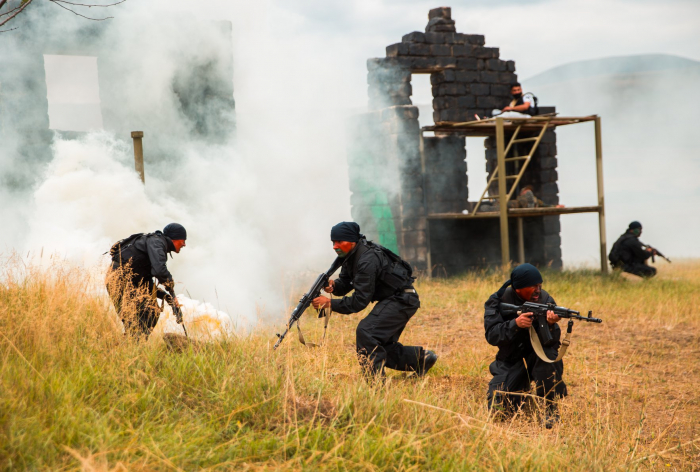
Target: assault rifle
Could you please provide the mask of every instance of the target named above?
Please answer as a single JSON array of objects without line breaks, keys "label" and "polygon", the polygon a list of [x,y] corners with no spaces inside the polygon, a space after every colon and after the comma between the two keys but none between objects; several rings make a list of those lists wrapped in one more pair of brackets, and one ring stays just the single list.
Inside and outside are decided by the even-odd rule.
[{"label": "assault rifle", "polygon": [[651,259],[653,264],[655,261],[655,256],[657,255],[666,260],[666,261],[670,263],[673,262],[664,255],[657,249],[649,245],[642,243],[643,246],[648,249],[651,249]]},{"label": "assault rifle", "polygon": [[[333,274],[343,263],[343,259],[338,256],[327,272],[320,274],[309,291],[302,296],[297,306],[292,313],[286,327],[285,331],[281,334],[277,334],[278,339],[274,347],[275,350],[281,343],[295,322],[299,320],[302,315],[311,304],[312,300],[319,296],[322,289],[328,286],[330,278]],[[325,316],[325,309],[322,309],[319,315],[319,318]]]},{"label": "assault rifle", "polygon": [[526,302],[521,306],[504,303],[500,303],[500,312],[503,314],[512,314],[533,313],[533,325],[541,342],[542,346],[548,347],[556,343],[550,332],[547,320],[547,311],[552,311],[561,318],[569,318],[572,325],[572,320],[578,320],[597,323],[602,323],[602,319],[592,317],[592,311],[589,311],[587,317],[580,316],[580,312],[563,307],[557,306],[552,303],[546,304],[542,304],[531,302]]},{"label": "assault rifle", "polygon": [[175,302],[175,298],[173,294],[172,296],[167,290],[166,293],[163,298],[163,299],[171,308],[178,324],[181,324],[186,337],[189,337],[183,321],[183,317],[181,309]]}]

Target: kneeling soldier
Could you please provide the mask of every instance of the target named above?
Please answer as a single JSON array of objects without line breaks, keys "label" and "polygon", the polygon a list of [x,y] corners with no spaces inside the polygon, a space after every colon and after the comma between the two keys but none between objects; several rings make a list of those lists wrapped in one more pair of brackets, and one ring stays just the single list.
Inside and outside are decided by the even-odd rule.
[{"label": "kneeling soldier", "polygon": [[[520,306],[527,301],[544,304],[555,303],[552,297],[542,289],[542,277],[538,269],[530,264],[522,264],[514,269],[509,280],[486,301],[484,320],[486,341],[490,344],[499,348],[495,361],[489,365],[489,370],[493,377],[489,383],[487,398],[489,407],[511,415],[520,405],[525,397],[508,393],[525,393],[530,391],[531,379],[535,382],[537,396],[544,398],[547,404],[546,413],[546,425],[549,429],[558,418],[555,400],[567,395],[567,388],[562,380],[563,362],[547,363],[538,357],[531,344],[529,330],[533,323],[533,313],[503,315],[499,308],[501,302]],[[556,358],[560,344],[561,331],[557,323],[561,318],[553,312],[548,310],[547,317],[548,328],[555,342],[549,347],[543,347],[545,353],[551,360]]]},{"label": "kneeling soldier", "polygon": [[324,291],[342,296],[354,289],[353,295],[331,300],[323,295],[315,298],[311,304],[318,309],[330,306],[332,311],[342,314],[350,314],[362,311],[373,301],[378,302],[367,316],[359,324],[356,330],[356,348],[360,362],[366,376],[384,375],[384,367],[402,371],[413,371],[422,376],[438,361],[435,353],[416,346],[403,346],[398,340],[407,323],[420,307],[419,297],[412,285],[413,280],[411,266],[391,251],[367,240],[360,233],[359,224],[352,222],[343,222],[334,226],[331,231],[334,252],[345,259],[338,279],[331,281]]},{"label": "kneeling soldier", "polygon": [[[145,336],[146,340],[158,322],[160,310],[156,298],[169,299],[169,303],[178,305],[174,292],[174,279],[167,268],[167,255],[173,251],[178,254],[182,247],[186,246],[187,233],[184,227],[177,223],[171,223],[164,228],[163,232],[159,231],[147,234],[135,234],[115,244],[110,251],[112,263],[107,275],[106,286],[113,303],[124,324],[125,334],[137,337]],[[166,288],[167,292],[158,288],[153,280],[154,277]],[[177,323],[183,323],[180,316]]]}]

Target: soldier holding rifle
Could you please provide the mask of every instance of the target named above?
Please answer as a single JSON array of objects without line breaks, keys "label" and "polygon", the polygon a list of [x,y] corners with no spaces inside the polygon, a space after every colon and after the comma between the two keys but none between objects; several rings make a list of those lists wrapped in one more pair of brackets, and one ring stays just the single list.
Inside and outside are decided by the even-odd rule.
[{"label": "soldier holding rifle", "polygon": [[[344,297],[331,300],[324,296],[315,297],[311,303],[317,309],[330,307],[332,311],[342,314],[350,314],[360,312],[372,302],[377,302],[367,317],[360,321],[356,331],[356,349],[364,373],[368,376],[383,376],[385,367],[401,371],[413,371],[422,376],[437,362],[437,355],[418,346],[405,346],[399,343],[400,336],[408,322],[420,306],[418,294],[412,284],[414,279],[410,265],[392,252],[368,240],[361,234],[359,224],[352,222],[342,222],[331,228],[331,238],[336,255],[344,259],[338,279],[330,280],[324,291]],[[343,296],[353,290],[352,296]]]},{"label": "soldier holding rifle", "polygon": [[[186,246],[187,233],[184,227],[177,223],[170,223],[161,231],[147,234],[141,233],[135,234],[114,244],[109,252],[112,257],[112,264],[107,275],[106,286],[113,303],[124,324],[126,335],[148,338],[158,321],[160,310],[156,298],[163,299],[172,306],[178,323],[182,324],[182,317],[174,291],[174,283],[173,278],[167,267],[167,255],[172,252],[179,253],[182,248]],[[166,290],[159,289],[153,281],[154,277]]]},{"label": "soldier holding rifle", "polygon": [[608,257],[613,267],[638,276],[648,278],[654,277],[658,270],[654,267],[647,265],[646,260],[651,258],[653,263],[656,255],[660,256],[669,262],[671,261],[667,258],[656,249],[641,242],[639,238],[642,232],[642,225],[639,221],[634,221],[629,224],[627,231],[620,236],[613,246]]},{"label": "soldier holding rifle", "polygon": [[[564,363],[560,360],[552,363],[544,362],[536,353],[531,343],[529,331],[533,323],[533,312],[507,312],[502,308],[501,303],[520,306],[528,302],[554,305],[554,300],[542,287],[543,280],[538,268],[526,263],[518,266],[512,271],[510,279],[486,301],[484,320],[486,340],[490,344],[499,348],[495,361],[490,364],[489,370],[493,377],[489,383],[487,397],[489,408],[510,415],[518,409],[526,397],[520,394],[529,393],[531,380],[535,381],[536,395],[545,399],[546,405],[546,426],[550,427],[559,419],[555,400],[567,395],[567,388],[562,379]],[[552,310],[548,310],[542,328],[549,331],[551,338],[548,346],[543,346],[544,352],[550,359],[555,359],[559,350],[561,333],[558,323],[561,318]]]}]

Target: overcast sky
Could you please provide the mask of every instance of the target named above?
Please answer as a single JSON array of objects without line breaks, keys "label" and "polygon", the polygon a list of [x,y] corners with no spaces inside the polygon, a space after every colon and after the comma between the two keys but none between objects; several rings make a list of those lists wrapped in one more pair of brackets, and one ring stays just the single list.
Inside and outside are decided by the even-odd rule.
[{"label": "overcast sky", "polygon": [[[402,35],[412,31],[424,31],[429,10],[442,4],[420,0],[269,0],[256,2],[253,8],[249,2],[237,2],[233,5],[221,2],[208,12],[223,11],[234,22],[237,41],[237,85],[244,88],[247,94],[236,96],[240,112],[254,105],[260,94],[282,94],[293,89],[301,97],[315,96],[323,98],[323,105],[360,106],[366,102],[366,58],[385,56],[385,46],[401,40]],[[476,0],[449,3],[458,32],[485,34],[487,46],[500,47],[501,58],[515,60],[519,77],[525,79],[557,65],[582,60],[621,55],[664,53],[700,60],[700,1],[684,0],[652,1],[648,0],[524,0],[515,1]],[[268,82],[262,81],[251,87],[244,69],[262,62],[278,64],[279,73]],[[327,83],[321,84],[307,77],[308,72],[318,74],[319,65]],[[314,106],[302,99],[298,106]]]}]

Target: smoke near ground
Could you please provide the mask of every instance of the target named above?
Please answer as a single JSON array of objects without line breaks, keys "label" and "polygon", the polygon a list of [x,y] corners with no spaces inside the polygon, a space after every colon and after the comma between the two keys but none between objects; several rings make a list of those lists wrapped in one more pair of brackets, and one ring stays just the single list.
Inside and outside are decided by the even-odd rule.
[{"label": "smoke near ground", "polygon": [[[179,52],[193,50],[186,43],[194,42],[203,58],[229,55],[233,44],[219,44],[198,27],[209,24],[207,18],[194,20],[165,2],[147,8],[135,2],[126,2],[123,8],[113,10],[116,17],[105,40],[114,45],[109,64],[99,57],[99,74],[116,73],[134,94],[119,97],[100,80],[103,111],[108,107],[113,113],[104,115],[105,129],[76,135],[55,132],[48,161],[24,162],[17,146],[2,145],[0,160],[9,176],[24,170],[32,178],[14,187],[2,187],[2,216],[5,222],[0,231],[0,252],[17,251],[34,256],[53,254],[72,262],[88,266],[107,263],[104,253],[117,240],[133,233],[159,230],[172,220],[182,223],[188,230],[188,245],[168,263],[177,283],[176,291],[197,300],[209,302],[230,315],[237,327],[250,327],[262,320],[278,320],[290,296],[290,276],[325,270],[334,256],[328,234],[332,225],[349,217],[349,198],[343,141],[344,117],[348,114],[325,108],[323,114],[304,104],[318,104],[319,91],[301,87],[282,89],[294,82],[283,80],[284,61],[279,61],[278,39],[259,41],[246,50],[246,30],[234,33],[236,81],[242,85],[234,94],[244,105],[238,107],[236,139],[214,142],[197,135],[195,127],[188,127],[172,83],[197,83],[197,57],[185,57]],[[133,152],[128,130],[145,130],[146,186],[142,185],[133,169]],[[267,96],[259,93],[257,78],[277,77]],[[35,15],[22,27],[39,31],[47,16]],[[67,29],[77,20],[65,16]],[[182,29],[173,43],[173,30]],[[152,23],[161,13],[162,22]]]}]

